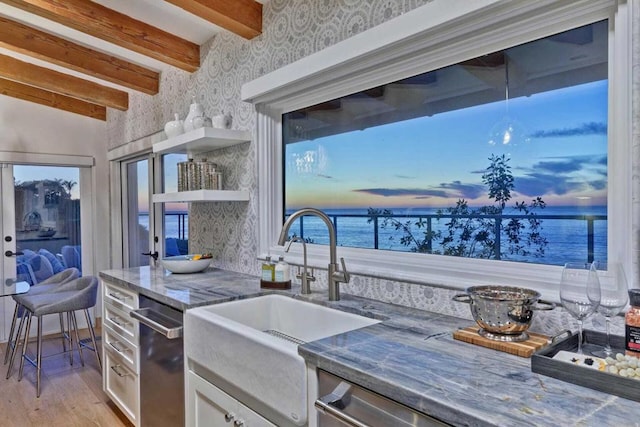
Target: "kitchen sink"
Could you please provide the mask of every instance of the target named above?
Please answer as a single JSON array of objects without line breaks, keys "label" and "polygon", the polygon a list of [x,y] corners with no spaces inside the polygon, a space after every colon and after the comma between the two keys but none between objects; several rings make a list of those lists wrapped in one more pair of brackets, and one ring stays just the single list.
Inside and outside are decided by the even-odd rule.
[{"label": "kitchen sink", "polygon": [[304,425],[307,420],[307,370],[304,360],[297,352],[298,344],[317,340],[368,326],[380,322],[373,319],[298,300],[288,296],[278,295],[266,295],[258,297],[187,310],[185,317],[185,346],[187,358],[206,368],[224,385],[240,393],[244,403],[258,411],[263,408],[281,420],[296,425]]}]

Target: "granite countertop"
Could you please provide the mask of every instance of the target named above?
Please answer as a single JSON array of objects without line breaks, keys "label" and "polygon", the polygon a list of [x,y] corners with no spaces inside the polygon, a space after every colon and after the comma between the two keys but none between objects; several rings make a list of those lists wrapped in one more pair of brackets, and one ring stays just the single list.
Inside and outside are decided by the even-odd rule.
[{"label": "granite countertop", "polygon": [[261,289],[259,277],[218,269],[209,269],[202,273],[186,274],[174,274],[160,267],[153,267],[145,266],[136,268],[107,270],[99,272],[99,277],[110,282],[159,301],[182,311],[195,307],[220,303],[242,298],[248,298],[274,292]]},{"label": "granite countertop", "polygon": [[[299,353],[308,363],[453,425],[468,426],[623,426],[640,425],[640,403],[575,385],[531,372],[531,360],[454,340],[451,335],[457,328],[469,326],[469,320],[393,305],[343,294],[341,301],[329,302],[325,294],[299,295],[296,287],[289,291],[277,291],[292,294],[301,299],[383,320],[379,324],[299,346]],[[260,289],[258,277],[213,269],[204,274],[172,275],[159,268],[140,267],[135,269],[103,271],[99,275],[104,279],[182,309],[271,293]]]}]

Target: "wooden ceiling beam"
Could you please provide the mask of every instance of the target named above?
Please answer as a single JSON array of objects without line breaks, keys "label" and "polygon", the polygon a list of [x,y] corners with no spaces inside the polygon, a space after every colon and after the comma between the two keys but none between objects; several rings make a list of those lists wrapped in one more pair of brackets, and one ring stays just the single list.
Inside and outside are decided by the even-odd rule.
[{"label": "wooden ceiling beam", "polygon": [[28,101],[93,118],[106,121],[106,107],[94,104],[64,95],[20,83],[5,79],[0,78],[0,94]]},{"label": "wooden ceiling beam", "polygon": [[106,54],[91,49],[0,16],[0,46],[65,67],[151,95],[157,94],[159,87],[159,74],[151,70]]},{"label": "wooden ceiling beam", "polygon": [[90,81],[25,62],[19,60],[12,57],[0,54],[0,77],[72,97],[82,99],[91,103],[114,108],[124,111],[128,109],[128,93]]},{"label": "wooden ceiling beam", "polygon": [[190,72],[196,71],[200,65],[200,54],[198,45],[94,2],[87,0],[0,0],[0,2],[13,6],[122,47]]},{"label": "wooden ceiling beam", "polygon": [[252,0],[165,0],[168,2],[247,39],[252,39],[262,33],[262,4]]}]

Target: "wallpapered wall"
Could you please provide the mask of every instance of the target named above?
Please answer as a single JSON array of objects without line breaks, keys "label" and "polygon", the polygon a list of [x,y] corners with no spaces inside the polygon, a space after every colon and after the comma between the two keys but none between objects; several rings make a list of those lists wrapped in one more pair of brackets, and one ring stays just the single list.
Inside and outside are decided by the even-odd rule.
[{"label": "wallpapered wall", "polygon": [[[263,35],[248,41],[225,31],[201,47],[201,69],[193,75],[174,68],[162,73],[159,94],[154,97],[132,93],[128,112],[109,110],[108,123],[109,149],[157,132],[178,112],[183,119],[193,98],[203,105],[207,116],[229,111],[233,117],[233,128],[254,130],[254,106],[240,101],[240,89],[242,84],[429,2],[439,0],[272,0],[263,7]],[[207,250],[214,254],[216,267],[257,275],[259,270],[257,255],[257,229],[258,225],[256,144],[252,142],[210,153],[206,157],[223,168],[225,189],[249,189],[252,195],[249,203],[192,203],[189,225],[191,251]],[[350,283],[342,286],[342,292],[413,307],[471,318],[467,305],[450,301],[454,291],[427,286],[411,284],[353,275]],[[532,330],[553,333],[570,327],[574,324],[559,310],[535,318]],[[635,118],[640,110],[640,68],[639,35],[634,33],[634,94]],[[635,153],[637,157],[640,135],[640,125],[636,119],[634,129]],[[602,319],[594,317],[596,324],[586,326],[602,328]],[[634,200],[638,206],[640,198],[636,190]],[[622,325],[618,321],[614,328],[618,329]],[[640,223],[634,228],[640,231]],[[321,277],[316,283],[324,283]]]}]

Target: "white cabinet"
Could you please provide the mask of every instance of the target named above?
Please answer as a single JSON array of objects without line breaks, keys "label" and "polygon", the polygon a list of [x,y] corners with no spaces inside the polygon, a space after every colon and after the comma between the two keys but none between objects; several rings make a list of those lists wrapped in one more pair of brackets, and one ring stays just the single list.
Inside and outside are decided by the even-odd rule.
[{"label": "white cabinet", "polygon": [[[175,153],[184,153],[193,156],[222,148],[245,143],[251,141],[251,133],[246,131],[203,127],[169,139],[153,144],[153,152],[158,154]],[[155,203],[178,202],[234,201],[249,201],[249,192],[242,190],[197,190],[171,193],[154,194],[151,200]]]},{"label": "white cabinet", "polygon": [[189,369],[186,380],[186,392],[187,396],[186,423],[187,427],[229,427],[276,426],[267,420],[195,373]]},{"label": "white cabinet", "polygon": [[129,312],[138,308],[138,294],[111,283],[103,281],[103,306],[102,310],[103,328],[103,344],[102,349],[103,359],[103,390],[133,424],[137,427],[140,423],[139,414],[140,393],[139,382],[139,351],[138,322],[129,316]]}]

